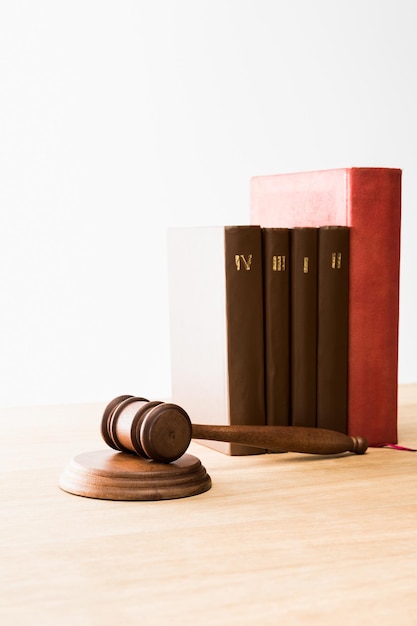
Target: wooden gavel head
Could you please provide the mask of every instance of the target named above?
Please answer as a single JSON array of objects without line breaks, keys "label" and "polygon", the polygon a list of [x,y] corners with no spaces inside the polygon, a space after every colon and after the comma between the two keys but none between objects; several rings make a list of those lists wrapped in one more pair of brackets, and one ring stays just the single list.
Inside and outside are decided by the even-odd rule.
[{"label": "wooden gavel head", "polygon": [[101,430],[102,437],[109,446],[120,451],[135,453],[142,457],[165,463],[169,463],[178,459],[184,454],[190,443],[192,436],[192,428],[191,421],[187,413],[178,405],[156,401],[149,401],[145,398],[127,395],[117,397],[106,406],[102,417]]}]

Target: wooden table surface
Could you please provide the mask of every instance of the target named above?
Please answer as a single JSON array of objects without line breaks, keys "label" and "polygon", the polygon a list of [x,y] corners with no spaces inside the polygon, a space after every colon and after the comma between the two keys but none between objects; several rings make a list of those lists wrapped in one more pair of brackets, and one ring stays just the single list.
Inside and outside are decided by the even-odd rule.
[{"label": "wooden table surface", "polygon": [[[1,498],[0,623],[7,625],[96,626],[172,624],[298,624],[364,624],[415,625],[417,621],[417,453],[387,449],[371,449],[363,456],[317,457],[293,453],[230,458],[193,442],[189,451],[200,458],[214,482],[210,491],[188,499],[152,502],[118,502],[85,498],[68,494],[57,487],[60,474],[71,458],[85,451],[105,448],[99,430],[103,404],[1,409]],[[417,448],[417,385],[400,386],[399,443]]]}]

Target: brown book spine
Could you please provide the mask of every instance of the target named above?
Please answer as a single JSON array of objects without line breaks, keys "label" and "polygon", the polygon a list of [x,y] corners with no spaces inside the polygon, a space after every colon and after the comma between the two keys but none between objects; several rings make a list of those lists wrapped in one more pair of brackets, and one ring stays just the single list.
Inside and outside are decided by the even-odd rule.
[{"label": "brown book spine", "polygon": [[317,347],[317,263],[318,228],[298,227],[291,230],[291,423],[295,426],[316,427],[316,409]]},{"label": "brown book spine", "polygon": [[290,413],[290,317],[289,313],[290,281],[290,231],[286,228],[262,228],[263,244],[264,278],[264,312],[265,352],[265,389],[266,423],[271,426],[280,425],[289,425]]},{"label": "brown book spine", "polygon": [[347,432],[348,357],[349,258],[349,228],[341,226],[329,226],[318,228],[318,316],[317,381],[317,427],[335,430],[343,433]]},{"label": "brown book spine", "polygon": [[[252,226],[227,226],[225,230],[226,309],[227,317],[227,331],[230,423],[235,425],[242,424],[265,425],[264,380],[264,342],[262,240],[261,229]],[[231,443],[231,455],[252,454],[259,450],[238,444]]]}]

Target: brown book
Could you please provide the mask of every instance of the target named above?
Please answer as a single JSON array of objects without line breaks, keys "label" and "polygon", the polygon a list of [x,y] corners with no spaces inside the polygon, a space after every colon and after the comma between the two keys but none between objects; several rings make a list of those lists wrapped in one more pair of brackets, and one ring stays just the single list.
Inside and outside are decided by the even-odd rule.
[{"label": "brown book", "polygon": [[347,431],[348,340],[349,275],[349,228],[340,226],[319,227],[318,256],[318,331],[317,364],[317,426],[346,433]]},{"label": "brown book", "polygon": [[303,227],[298,227],[291,230],[291,423],[295,426],[316,427],[316,402],[317,346],[317,253],[318,235],[317,228]]},{"label": "brown book", "polygon": [[266,424],[271,425],[289,425],[290,411],[290,317],[289,313],[290,259],[290,233],[288,228],[266,228],[262,230],[263,238],[264,272],[265,368],[265,390]]},{"label": "brown book", "polygon": [[[187,411],[194,424],[246,424],[265,425],[264,392],[264,366],[262,249],[261,228],[256,226],[227,226],[223,227],[176,228],[168,230],[169,293],[170,311],[172,400]],[[238,444],[205,441],[205,444],[227,454],[238,455],[259,453],[264,451]]]}]

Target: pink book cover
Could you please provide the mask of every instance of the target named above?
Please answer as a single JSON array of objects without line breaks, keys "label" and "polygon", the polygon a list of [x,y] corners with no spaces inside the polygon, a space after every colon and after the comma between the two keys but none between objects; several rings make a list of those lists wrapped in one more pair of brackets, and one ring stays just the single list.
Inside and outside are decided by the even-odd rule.
[{"label": "pink book cover", "polygon": [[267,227],[280,227],[341,225],[350,227],[349,326],[348,389],[348,434],[365,436],[371,446],[397,442],[398,337],[401,204],[401,170],[392,168],[345,168],[338,169],[252,177],[250,184],[250,223]]}]

